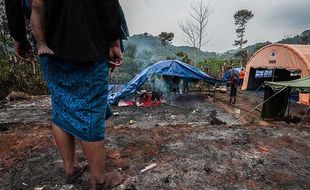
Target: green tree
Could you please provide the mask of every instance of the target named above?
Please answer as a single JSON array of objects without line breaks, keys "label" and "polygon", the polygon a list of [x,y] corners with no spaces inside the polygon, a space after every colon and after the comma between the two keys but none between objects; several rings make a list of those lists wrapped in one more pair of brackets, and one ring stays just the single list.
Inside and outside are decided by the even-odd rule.
[{"label": "green tree", "polygon": [[124,54],[124,64],[121,68],[122,73],[125,73],[130,76],[128,77],[130,78],[137,74],[138,73],[140,69],[140,64],[139,66],[138,62],[136,58],[137,50],[137,45],[135,44],[129,44],[126,49],[125,53]]},{"label": "green tree", "polygon": [[158,37],[160,41],[163,46],[167,46],[167,45],[171,44],[174,38],[174,33],[168,32],[161,32],[158,36]]},{"label": "green tree", "polygon": [[234,14],[235,24],[237,27],[236,31],[237,35],[237,39],[233,45],[239,47],[239,49],[242,49],[243,45],[244,45],[248,42],[246,41],[248,40],[244,39],[246,24],[247,26],[248,21],[252,19],[254,15],[251,11],[244,9],[243,10],[239,10]]},{"label": "green tree", "polygon": [[310,44],[310,30],[308,30],[304,31],[301,35],[301,40],[302,44]]},{"label": "green tree", "polygon": [[175,54],[179,59],[180,57],[181,61],[189,64],[191,63],[191,60],[189,58],[188,53],[181,51],[177,52]]},{"label": "green tree", "polygon": [[248,61],[249,55],[247,50],[245,49],[240,49],[235,55],[236,58],[240,60],[239,61],[243,62],[241,63],[246,63]]},{"label": "green tree", "polygon": [[248,56],[247,51],[242,49],[243,47],[247,42],[247,40],[243,37],[245,36],[245,32],[246,26],[249,20],[251,20],[254,16],[255,15],[251,11],[244,9],[242,10],[238,10],[233,16],[235,20],[235,24],[237,27],[236,31],[237,37],[233,45],[239,47],[239,51],[236,53],[235,57],[240,58],[241,62],[240,63],[240,67],[246,63]]},{"label": "green tree", "polygon": [[164,32],[162,32],[157,36],[160,41],[161,45],[165,48],[161,49],[161,54],[162,52],[163,57],[167,56],[168,52],[168,50],[167,46],[171,44],[173,40],[174,36],[174,33]]},{"label": "green tree", "polygon": [[218,76],[219,72],[220,72],[222,67],[224,66],[225,67],[228,61],[227,59],[210,58],[199,62],[198,63],[197,67],[214,77]]}]

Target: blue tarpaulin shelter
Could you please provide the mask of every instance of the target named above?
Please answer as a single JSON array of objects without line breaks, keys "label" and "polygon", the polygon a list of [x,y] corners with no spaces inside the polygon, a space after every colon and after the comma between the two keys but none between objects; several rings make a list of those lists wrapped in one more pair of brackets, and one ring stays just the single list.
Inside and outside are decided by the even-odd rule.
[{"label": "blue tarpaulin shelter", "polygon": [[[229,70],[225,72],[223,79],[224,81],[228,81],[230,77],[231,68],[230,70],[229,68]],[[233,68],[233,71],[235,75],[239,77],[239,72],[240,72],[242,68]]]},{"label": "blue tarpaulin shelter", "polygon": [[109,94],[116,93],[122,90],[126,85],[127,84],[109,84],[108,87]]},{"label": "blue tarpaulin shelter", "polygon": [[202,71],[190,65],[177,60],[167,60],[165,61],[161,61],[150,66],[146,68],[132,79],[132,80],[128,82],[126,86],[119,92],[115,94],[110,94],[108,100],[109,104],[113,104],[124,98],[129,95],[134,93],[135,92],[153,75],[159,75],[176,76],[182,78],[189,78],[193,79],[202,80],[212,84],[219,82],[219,80],[215,79]]}]

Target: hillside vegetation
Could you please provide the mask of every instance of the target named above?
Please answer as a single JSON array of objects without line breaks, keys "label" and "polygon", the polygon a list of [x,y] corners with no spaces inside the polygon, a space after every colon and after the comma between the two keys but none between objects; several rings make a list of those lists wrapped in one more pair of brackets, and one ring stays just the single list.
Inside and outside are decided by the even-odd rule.
[{"label": "hillside vegetation", "polygon": [[[126,83],[143,69],[150,65],[162,60],[169,59],[177,59],[193,65],[207,72],[216,78],[222,68],[229,66],[239,66],[240,60],[234,56],[238,50],[234,49],[230,50],[224,53],[206,52],[187,46],[175,46],[170,44],[163,46],[158,38],[147,33],[130,36],[128,41],[124,41],[125,52],[124,55],[124,65],[113,73],[110,80],[111,83]],[[35,73],[33,70],[33,65],[28,63],[21,64],[13,58],[13,50],[12,43],[8,43],[10,47],[6,47],[7,51],[2,51],[5,50],[2,39],[0,41],[1,52],[0,61],[0,84],[1,88],[0,93],[0,100],[13,91],[21,91],[33,94],[44,94],[48,93],[38,63],[35,63]],[[277,43],[302,44],[310,44],[309,42],[310,30],[306,30],[302,34],[281,40]],[[245,47],[249,57],[259,49],[272,42],[263,42]]]},{"label": "hillside vegetation", "polygon": [[[139,34],[129,37],[128,41],[124,41],[125,50],[124,59],[124,67],[117,71],[118,76],[112,77],[111,81],[114,83],[125,83],[137,74],[144,68],[161,60],[170,59],[177,59],[193,65],[203,70],[216,77],[223,67],[234,66],[239,66],[241,61],[234,55],[239,51],[235,48],[224,53],[208,52],[204,52],[192,47],[186,46],[175,46],[169,43],[167,46],[163,46],[157,37],[147,33],[143,34]],[[301,34],[293,37],[280,40],[276,43],[299,44],[310,44],[306,37],[310,35],[310,30],[306,30]],[[268,40],[267,42],[260,42],[253,45],[250,45],[244,48],[247,53],[248,58],[258,50],[266,45],[271,44]]]}]

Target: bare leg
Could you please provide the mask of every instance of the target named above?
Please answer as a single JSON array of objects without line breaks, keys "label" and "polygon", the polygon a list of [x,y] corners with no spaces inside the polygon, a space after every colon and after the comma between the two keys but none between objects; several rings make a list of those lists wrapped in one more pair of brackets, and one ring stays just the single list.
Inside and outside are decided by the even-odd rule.
[{"label": "bare leg", "polygon": [[83,148],[89,163],[90,169],[91,174],[92,190],[96,190],[102,188],[108,187],[111,188],[116,186],[122,183],[123,180],[121,175],[119,175],[116,173],[111,173],[107,174],[105,170],[105,142],[103,141],[100,141],[96,142],[81,142]]},{"label": "bare leg", "polygon": [[95,184],[100,184],[104,183],[105,165],[105,143],[104,141],[100,141],[98,142],[81,142],[83,148],[86,155],[87,159],[89,163],[92,180],[92,186],[97,185]]},{"label": "bare leg", "polygon": [[34,36],[36,40],[36,43],[39,55],[46,54],[54,54],[54,53],[47,45],[46,40],[45,21],[45,14],[46,12],[45,7],[44,0],[33,0],[32,6],[31,23],[32,28]]},{"label": "bare leg", "polygon": [[75,141],[74,137],[70,135],[54,124],[52,124],[52,132],[54,137],[59,151],[64,162],[64,164],[65,170],[67,175],[72,175],[75,163]]}]

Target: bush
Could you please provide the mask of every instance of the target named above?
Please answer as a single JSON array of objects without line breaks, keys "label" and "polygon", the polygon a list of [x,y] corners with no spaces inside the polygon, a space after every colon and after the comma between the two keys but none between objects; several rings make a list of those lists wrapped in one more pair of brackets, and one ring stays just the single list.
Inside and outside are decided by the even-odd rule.
[{"label": "bush", "polygon": [[27,93],[31,95],[45,95],[49,93],[43,76],[39,65],[37,61],[34,61],[34,64],[28,63],[20,64],[9,58],[9,56],[2,56],[0,59],[0,87],[1,85],[0,94],[0,99],[5,98],[10,92],[15,91],[19,91]]}]

